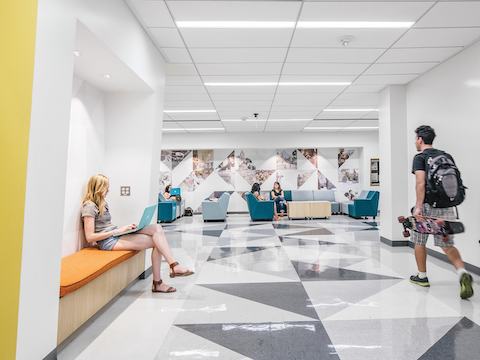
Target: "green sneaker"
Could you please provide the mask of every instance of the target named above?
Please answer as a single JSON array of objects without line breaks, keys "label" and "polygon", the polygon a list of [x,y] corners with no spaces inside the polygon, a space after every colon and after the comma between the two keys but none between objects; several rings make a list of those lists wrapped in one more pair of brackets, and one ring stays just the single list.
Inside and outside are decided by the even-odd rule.
[{"label": "green sneaker", "polygon": [[416,275],[412,275],[410,278],[410,282],[417,285],[424,287],[430,287],[428,277],[422,278],[419,277],[418,274]]},{"label": "green sneaker", "polygon": [[472,276],[468,273],[463,273],[460,279],[460,283],[461,287],[460,292],[460,297],[463,299],[467,299],[473,296],[474,292],[472,286],[473,280]]}]

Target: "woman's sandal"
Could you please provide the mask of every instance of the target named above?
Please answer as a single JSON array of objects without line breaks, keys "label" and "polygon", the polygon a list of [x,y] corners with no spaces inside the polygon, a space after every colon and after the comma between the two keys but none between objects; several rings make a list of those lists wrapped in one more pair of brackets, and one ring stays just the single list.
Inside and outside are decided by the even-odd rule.
[{"label": "woman's sandal", "polygon": [[179,263],[177,262],[175,262],[169,265],[171,270],[170,275],[171,278],[178,277],[184,277],[189,276],[194,274],[194,272],[189,270],[185,271],[187,272],[180,273],[176,273],[174,270],[174,269]]},{"label": "woman's sandal", "polygon": [[166,291],[159,290],[158,291],[157,286],[160,286],[163,282],[163,280],[161,280],[157,281],[153,280],[152,288],[152,292],[157,293],[171,293],[176,292],[176,290],[175,288],[170,286]]}]

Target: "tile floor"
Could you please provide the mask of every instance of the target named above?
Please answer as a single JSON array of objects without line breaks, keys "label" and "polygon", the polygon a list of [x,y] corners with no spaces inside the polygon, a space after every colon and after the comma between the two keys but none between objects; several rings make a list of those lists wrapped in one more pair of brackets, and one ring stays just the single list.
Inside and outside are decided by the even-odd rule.
[{"label": "tile floor", "polygon": [[225,223],[203,223],[201,217],[185,218],[165,227],[167,237],[179,261],[197,271],[193,277],[167,280],[179,290],[174,294],[154,294],[150,292],[151,278],[135,283],[60,349],[58,359],[340,359],[344,360],[379,359],[480,359],[480,294],[467,301],[460,299],[457,275],[449,265],[435,259],[429,259],[428,270],[432,288],[426,289],[410,284],[407,277],[416,270],[411,248],[393,248],[380,243],[376,223],[355,220],[342,216],[335,216],[328,220],[295,221],[283,220],[276,223],[251,223],[247,215],[230,215]]}]

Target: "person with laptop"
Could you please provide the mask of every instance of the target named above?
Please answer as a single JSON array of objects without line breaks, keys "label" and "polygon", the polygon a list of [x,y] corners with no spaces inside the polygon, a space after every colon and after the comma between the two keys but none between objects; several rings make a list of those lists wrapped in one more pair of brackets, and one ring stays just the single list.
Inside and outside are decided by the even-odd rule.
[{"label": "person with laptop", "polygon": [[172,188],[170,184],[165,187],[164,193],[163,195],[166,200],[172,200],[179,201],[177,196],[180,195],[176,192],[177,190],[176,188],[175,191],[172,192]]},{"label": "person with laptop", "polygon": [[168,262],[170,269],[170,277],[190,276],[194,272],[180,265],[174,258],[161,226],[156,224],[148,225],[155,211],[155,206],[146,208],[138,228],[134,223],[118,227],[112,223],[108,204],[105,199],[109,189],[109,181],[106,176],[99,174],[90,177],[87,186],[87,190],[82,202],[82,209],[81,213],[86,241],[91,244],[96,243],[99,249],[108,251],[129,250],[142,250],[152,248],[152,267],[153,279],[152,292],[168,293],[175,292],[176,289],[162,282],[160,272],[162,257]]}]

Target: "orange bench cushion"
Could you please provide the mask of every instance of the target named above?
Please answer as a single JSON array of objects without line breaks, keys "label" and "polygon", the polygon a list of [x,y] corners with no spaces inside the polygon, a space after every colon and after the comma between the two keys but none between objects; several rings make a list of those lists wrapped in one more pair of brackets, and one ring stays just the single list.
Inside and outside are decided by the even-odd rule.
[{"label": "orange bench cushion", "polygon": [[62,258],[61,269],[60,292],[60,298],[78,289],[96,278],[108,270],[138,253],[135,251],[105,251],[94,248],[85,248],[71,255]]}]

